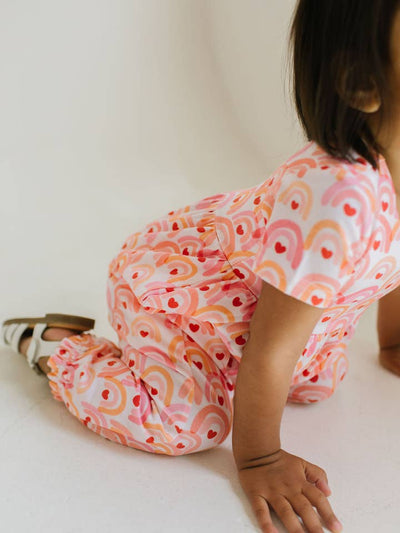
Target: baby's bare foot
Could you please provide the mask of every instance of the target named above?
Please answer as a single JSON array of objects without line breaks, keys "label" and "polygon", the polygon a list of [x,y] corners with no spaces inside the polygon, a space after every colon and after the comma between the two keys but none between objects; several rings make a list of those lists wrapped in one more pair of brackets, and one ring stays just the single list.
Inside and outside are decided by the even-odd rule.
[{"label": "baby's bare foot", "polygon": [[[69,329],[67,328],[51,327],[44,330],[42,337],[45,340],[53,341],[62,340],[63,338],[81,333],[81,331]],[[19,347],[19,351],[25,356],[26,356],[31,340],[32,336],[27,336],[22,338]],[[38,359],[38,365],[42,371],[47,374],[52,370],[47,364],[49,357],[43,356]]]}]

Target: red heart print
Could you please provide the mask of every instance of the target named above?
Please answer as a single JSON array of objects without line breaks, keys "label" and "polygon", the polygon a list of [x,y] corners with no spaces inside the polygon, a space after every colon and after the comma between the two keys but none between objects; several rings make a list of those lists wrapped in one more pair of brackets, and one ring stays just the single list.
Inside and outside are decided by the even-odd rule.
[{"label": "red heart print", "polygon": [[204,227],[198,227],[197,230],[198,232],[202,233],[206,231]]},{"label": "red heart print", "polygon": [[278,241],[275,245],[275,248],[276,252],[280,254],[285,252],[286,251],[286,247],[284,246],[279,242]]},{"label": "red heart print", "polygon": [[132,275],[132,279],[136,279],[138,276],[138,272],[136,272]]},{"label": "red heart print", "polygon": [[185,446],[183,443],[178,443],[176,446],[176,447],[181,449],[186,447]]},{"label": "red heart print", "polygon": [[182,254],[185,255],[189,255],[189,252],[187,247],[183,249]]},{"label": "red heart print", "polygon": [[178,302],[176,302],[176,301],[173,297],[169,299],[168,302],[169,307],[174,308],[175,308],[179,306]]},{"label": "red heart print", "polygon": [[333,253],[334,252],[330,251],[324,247],[323,247],[321,251],[323,257],[327,259],[331,257]]},{"label": "red heart print", "polygon": [[382,205],[383,211],[386,211],[388,207],[388,202],[386,202],[382,201]]},{"label": "red heart print", "polygon": [[106,400],[107,400],[109,396],[109,393],[110,391],[106,389],[102,391],[102,397]]},{"label": "red heart print", "polygon": [[216,356],[218,360],[222,360],[223,359],[225,354],[222,352],[223,353],[219,352],[218,352],[217,351]]},{"label": "red heart print", "polygon": [[201,370],[203,366],[202,362],[198,361],[195,361],[194,364]]},{"label": "red heart print", "polygon": [[189,362],[188,359],[187,355],[185,354],[183,357],[186,362]]},{"label": "red heart print", "polygon": [[129,365],[127,366],[132,367],[135,365],[135,361],[133,360],[129,360]]},{"label": "red heart print", "polygon": [[59,352],[60,355],[62,355],[66,353],[66,350],[64,349],[60,349]]},{"label": "red heart print", "polygon": [[305,354],[307,351],[307,349],[304,349],[302,353],[302,355],[306,355]]},{"label": "red heart print", "polygon": [[353,216],[356,212],[356,209],[351,207],[349,204],[345,204],[344,209],[345,214],[349,216]]},{"label": "red heart print", "polygon": [[140,334],[142,337],[146,337],[148,334],[148,332],[146,331],[142,331],[141,329]]},{"label": "red heart print", "polygon": [[140,402],[140,395],[136,395],[133,399],[133,404],[137,407],[139,406]]},{"label": "red heart print", "polygon": [[209,286],[204,286],[199,289],[202,291],[204,291],[209,290]]},{"label": "red heart print", "polygon": [[81,378],[84,374],[84,372],[81,372],[80,375]]},{"label": "red heart print", "polygon": [[298,208],[299,204],[300,203],[297,203],[294,199],[291,204],[292,209],[295,210]]},{"label": "red heart print", "polygon": [[232,365],[234,360],[235,359],[231,356],[227,364],[227,365],[229,368],[233,366]]},{"label": "red heart print", "polygon": [[178,269],[176,268],[174,268],[174,269],[170,271],[171,276],[172,275],[176,275],[178,273]]},{"label": "red heart print", "polygon": [[174,211],[171,211],[167,214],[169,215],[173,215],[174,213]]},{"label": "red heart print", "polygon": [[150,233],[154,231],[152,227],[151,229],[149,229],[147,233]]},{"label": "red heart print", "polygon": [[217,432],[216,432],[211,429],[210,429],[207,434],[207,437],[210,439],[214,438],[217,434]]},{"label": "red heart print", "polygon": [[235,342],[239,345],[242,345],[246,343],[246,341],[242,336],[241,334],[240,336],[239,336],[235,338]]},{"label": "red heart print", "polygon": [[311,300],[314,305],[317,305],[322,302],[322,298],[318,298],[318,297],[314,295],[315,296],[312,296]]},{"label": "red heart print", "polygon": [[156,395],[158,394],[158,390],[156,388],[152,387],[151,389],[151,393],[152,395]]},{"label": "red heart print", "polygon": [[226,383],[228,390],[232,391],[234,389],[234,385],[232,383],[227,381]]},{"label": "red heart print", "polygon": [[198,331],[200,326],[197,324],[191,324],[190,322],[189,327],[192,332],[196,332]]},{"label": "red heart print", "polygon": [[245,275],[244,274],[240,272],[240,270],[235,268],[233,271],[236,275],[237,276],[241,279],[244,279],[245,277]]},{"label": "red heart print", "polygon": [[123,302],[122,303],[123,307],[126,309],[127,309],[127,305],[125,301]]},{"label": "red heart print", "polygon": [[174,426],[178,433],[181,433],[183,430],[176,425]]},{"label": "red heart print", "polygon": [[242,235],[244,234],[244,231],[242,225],[239,225],[236,230],[237,234]]},{"label": "red heart print", "polygon": [[232,302],[234,306],[238,306],[242,305],[243,302],[240,299],[240,297],[235,297],[233,301]]},{"label": "red heart print", "polygon": [[374,250],[376,250],[379,246],[381,241],[375,241],[373,245]]},{"label": "red heart print", "polygon": [[310,379],[310,381],[315,383],[316,382],[317,382],[319,378],[317,374],[315,377],[314,375],[314,377]]},{"label": "red heart print", "polygon": [[147,440],[146,438],[146,442],[149,443],[153,443],[154,441],[154,437],[149,437]]},{"label": "red heart print", "polygon": [[375,278],[377,279],[381,278],[383,274],[381,273],[377,273],[379,274],[376,274]]},{"label": "red heart print", "polygon": [[177,222],[174,222],[172,226],[173,231],[174,230],[178,230],[179,228],[179,226]]},{"label": "red heart print", "polygon": [[308,376],[310,373],[306,368],[302,373],[304,376]]},{"label": "red heart print", "polygon": [[259,196],[255,198],[253,203],[256,205],[258,205],[260,202],[260,198]]},{"label": "red heart print", "polygon": [[224,404],[224,398],[222,396],[218,396],[218,401],[221,406]]}]

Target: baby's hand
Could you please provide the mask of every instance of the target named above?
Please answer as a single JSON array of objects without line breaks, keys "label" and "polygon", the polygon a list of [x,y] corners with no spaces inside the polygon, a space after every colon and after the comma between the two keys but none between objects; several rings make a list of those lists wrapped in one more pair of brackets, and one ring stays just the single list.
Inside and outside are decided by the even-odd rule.
[{"label": "baby's hand", "polygon": [[273,525],[270,515],[268,504],[272,506],[289,533],[303,533],[303,528],[295,513],[301,517],[307,530],[313,533],[323,533],[321,522],[313,507],[316,507],[324,522],[331,532],[338,533],[342,531],[341,523],[335,525],[335,521],[339,522],[332,510],[327,498],[330,494],[326,473],[319,467],[281,449],[274,454],[267,457],[262,465],[262,459],[247,462],[243,465],[238,465],[238,474],[241,485],[252,506],[260,527],[263,533],[277,533],[277,529]]},{"label": "baby's hand", "polygon": [[379,354],[379,361],[382,366],[396,375],[400,376],[400,345],[395,345],[397,346],[386,348],[381,348]]}]

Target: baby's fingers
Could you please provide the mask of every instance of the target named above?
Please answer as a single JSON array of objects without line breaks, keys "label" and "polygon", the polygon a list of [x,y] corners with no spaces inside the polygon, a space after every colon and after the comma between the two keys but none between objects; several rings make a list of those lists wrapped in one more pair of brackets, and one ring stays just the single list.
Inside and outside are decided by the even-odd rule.
[{"label": "baby's fingers", "polygon": [[307,487],[303,487],[302,492],[303,494],[311,503],[318,511],[325,523],[327,528],[331,531],[335,533],[340,533],[342,530],[342,526],[340,522],[334,513],[328,500],[320,490],[311,484]]},{"label": "baby's fingers", "polygon": [[260,528],[263,533],[278,533],[278,531],[273,524],[271,518],[269,509],[268,504],[266,500],[260,496],[254,496],[250,498],[251,506],[259,524]]}]

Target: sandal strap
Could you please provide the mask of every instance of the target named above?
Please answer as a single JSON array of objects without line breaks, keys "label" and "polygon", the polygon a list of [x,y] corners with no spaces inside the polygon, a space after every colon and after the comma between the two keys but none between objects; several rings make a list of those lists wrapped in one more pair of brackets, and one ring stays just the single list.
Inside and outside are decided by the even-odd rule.
[{"label": "sandal strap", "polygon": [[27,361],[31,368],[37,371],[37,362],[40,357],[47,357],[52,355],[56,350],[60,344],[61,341],[48,341],[41,338],[41,336],[45,329],[48,328],[48,325],[44,323],[37,323],[34,328],[32,338],[29,346],[27,352]]}]

